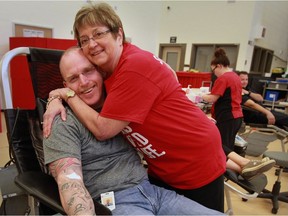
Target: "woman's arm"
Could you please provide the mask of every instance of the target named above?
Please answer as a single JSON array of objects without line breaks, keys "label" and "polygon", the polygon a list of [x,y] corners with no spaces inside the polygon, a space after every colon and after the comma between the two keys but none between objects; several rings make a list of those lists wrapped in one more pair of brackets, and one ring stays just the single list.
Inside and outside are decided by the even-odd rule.
[{"label": "woman's arm", "polygon": [[98,140],[104,140],[113,137],[119,133],[126,126],[130,123],[130,122],[101,117],[98,112],[93,109],[85,103],[76,95],[72,98],[70,98],[67,102],[69,106],[80,121],[82,123],[91,131]]},{"label": "woman's arm", "polygon": [[268,124],[275,124],[275,117],[269,110],[254,102],[253,100],[249,99],[244,103],[244,105],[253,109],[262,113],[266,116],[268,120]]},{"label": "woman's arm", "polygon": [[[91,131],[98,140],[104,140],[112,137],[119,133],[122,129],[130,123],[130,122],[118,120],[102,117],[94,109],[89,106],[84,102],[76,95],[73,97],[67,98],[67,92],[71,89],[67,88],[63,88],[52,91],[49,96],[59,96],[68,103],[69,106],[80,121],[82,123]],[[53,102],[57,99],[51,101],[43,117],[44,121],[43,128],[44,137],[48,137],[51,131],[51,127],[53,120],[57,113],[55,110],[59,108],[59,102]],[[53,106],[58,106],[51,108]]]},{"label": "woman's arm", "polygon": [[94,203],[91,196],[84,185],[82,171],[82,167],[81,163],[78,159],[74,158],[63,158],[49,164],[49,169],[52,175],[55,179],[58,185],[61,203],[65,211],[69,215],[95,215]]},{"label": "woman's arm", "polygon": [[220,95],[207,94],[203,94],[205,95],[202,95],[202,99],[207,102],[212,103],[216,102],[220,96]]},{"label": "woman's arm", "polygon": [[[43,136],[46,138],[50,135],[53,121],[55,117],[59,114],[61,115],[61,119],[64,121],[66,121],[66,112],[65,108],[62,103],[62,99],[57,97],[56,97],[48,102],[47,103],[46,110],[43,116]],[[49,98],[51,98],[50,96]]]}]

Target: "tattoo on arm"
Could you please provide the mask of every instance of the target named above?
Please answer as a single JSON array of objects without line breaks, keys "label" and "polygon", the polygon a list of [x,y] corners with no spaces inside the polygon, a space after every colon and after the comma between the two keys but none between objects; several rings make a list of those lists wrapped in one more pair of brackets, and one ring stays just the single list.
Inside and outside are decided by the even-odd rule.
[{"label": "tattoo on arm", "polygon": [[84,184],[82,174],[82,167],[81,163],[78,159],[74,158],[64,158],[53,162],[49,164],[49,168],[51,173],[57,182],[62,205],[66,213],[70,215],[83,214],[95,214],[94,205],[93,201],[91,197]]},{"label": "tattoo on arm", "polygon": [[65,158],[53,162],[49,165],[50,171],[53,177],[56,178],[59,173],[61,172],[65,172],[66,169],[71,167],[72,166],[80,166],[81,168],[81,164],[79,160],[75,158]]}]

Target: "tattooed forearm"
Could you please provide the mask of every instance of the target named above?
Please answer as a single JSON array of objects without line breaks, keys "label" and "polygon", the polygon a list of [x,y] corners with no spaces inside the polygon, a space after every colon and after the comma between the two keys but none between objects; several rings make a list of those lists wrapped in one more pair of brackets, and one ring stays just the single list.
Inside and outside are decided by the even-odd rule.
[{"label": "tattooed forearm", "polygon": [[71,199],[70,197],[70,201],[69,199],[67,204],[69,209],[73,206],[75,198],[74,200],[74,197],[72,197]]},{"label": "tattooed forearm", "polygon": [[91,197],[84,184],[83,180],[81,163],[78,159],[74,158],[64,158],[53,162],[49,166],[50,171],[54,177],[57,182],[59,190],[60,197],[62,205],[65,211],[69,215],[95,215],[94,203]]},{"label": "tattooed forearm", "polygon": [[80,213],[85,210],[87,209],[81,204],[78,204],[75,209],[74,213],[75,215]]},{"label": "tattooed forearm", "polygon": [[[69,181],[71,182],[66,182],[61,185],[60,184],[60,189],[61,191],[73,189],[73,190],[82,190],[83,194],[85,190],[84,188],[83,190],[83,186],[82,183],[77,182],[73,181]],[[79,192],[81,191],[77,191]]]},{"label": "tattooed forearm", "polygon": [[61,172],[65,172],[66,169],[75,166],[81,166],[81,164],[79,160],[75,158],[65,158],[60,160],[59,160],[52,163],[49,166],[50,171],[53,177],[55,177]]},{"label": "tattooed forearm", "polygon": [[[74,215],[79,214],[87,213],[87,211],[91,211],[91,205],[93,206],[94,205],[90,196],[90,195],[83,184],[79,182],[75,181],[71,181],[73,182],[69,182],[62,184],[64,185],[59,185],[59,190],[61,194],[65,197],[69,197],[66,203],[66,208],[69,212],[73,212]],[[65,203],[63,203],[63,207],[65,208]]]}]

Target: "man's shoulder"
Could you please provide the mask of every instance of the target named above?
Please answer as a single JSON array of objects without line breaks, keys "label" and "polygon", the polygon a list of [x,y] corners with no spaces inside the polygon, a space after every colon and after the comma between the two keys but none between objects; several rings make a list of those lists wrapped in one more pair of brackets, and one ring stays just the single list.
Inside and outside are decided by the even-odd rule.
[{"label": "man's shoulder", "polygon": [[76,116],[72,110],[67,106],[65,106],[66,112],[66,121],[63,121],[60,114],[55,117],[55,123],[57,123],[53,125],[58,125],[62,123],[69,124],[81,124]]}]

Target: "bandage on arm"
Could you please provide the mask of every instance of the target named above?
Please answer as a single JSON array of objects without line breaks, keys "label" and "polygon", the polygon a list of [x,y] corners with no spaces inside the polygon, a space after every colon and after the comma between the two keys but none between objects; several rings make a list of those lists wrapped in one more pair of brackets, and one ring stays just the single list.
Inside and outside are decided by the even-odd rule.
[{"label": "bandage on arm", "polygon": [[51,173],[57,182],[61,201],[61,203],[65,211],[69,215],[95,215],[95,211],[93,201],[91,196],[84,185],[82,171],[82,166],[81,161],[75,158],[63,158],[49,164],[49,169]]}]

